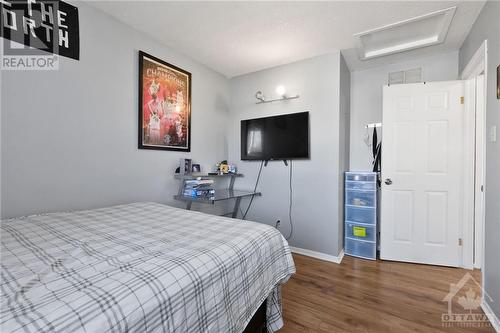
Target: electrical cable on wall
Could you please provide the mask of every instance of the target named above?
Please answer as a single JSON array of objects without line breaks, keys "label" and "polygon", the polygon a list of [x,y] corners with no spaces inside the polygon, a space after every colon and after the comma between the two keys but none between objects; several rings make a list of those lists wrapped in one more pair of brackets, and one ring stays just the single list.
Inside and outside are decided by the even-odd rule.
[{"label": "electrical cable on wall", "polygon": [[[257,189],[260,178],[264,163],[264,162],[262,159],[260,166],[257,178],[255,184],[253,192],[255,193]],[[245,219],[249,211],[254,199],[255,195],[253,195],[250,200],[249,204],[245,212],[242,217],[243,221]]]},{"label": "electrical cable on wall", "polygon": [[[293,205],[293,163],[290,159],[289,164],[290,169],[289,170],[289,205],[288,214],[290,226],[290,233],[284,238],[288,241],[293,235],[293,219],[292,215]],[[257,178],[255,183],[253,192],[256,192],[260,179],[264,163],[264,161],[261,161]],[[245,219],[251,207],[253,202],[254,197],[253,195],[241,219]],[[241,213],[243,213],[241,210],[240,208]]]},{"label": "electrical cable on wall", "polygon": [[292,237],[293,233],[293,222],[292,217],[293,197],[293,188],[292,183],[293,171],[292,160],[290,160],[289,179],[289,213],[290,232],[289,235],[284,239],[288,240]]}]

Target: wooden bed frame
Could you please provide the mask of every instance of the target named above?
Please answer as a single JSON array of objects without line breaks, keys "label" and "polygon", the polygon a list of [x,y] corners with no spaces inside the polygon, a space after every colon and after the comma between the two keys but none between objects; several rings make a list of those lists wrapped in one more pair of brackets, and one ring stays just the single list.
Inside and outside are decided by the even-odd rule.
[{"label": "wooden bed frame", "polygon": [[244,333],[265,333],[267,332],[266,317],[266,301],[264,301],[254,315],[248,324],[243,332]]}]

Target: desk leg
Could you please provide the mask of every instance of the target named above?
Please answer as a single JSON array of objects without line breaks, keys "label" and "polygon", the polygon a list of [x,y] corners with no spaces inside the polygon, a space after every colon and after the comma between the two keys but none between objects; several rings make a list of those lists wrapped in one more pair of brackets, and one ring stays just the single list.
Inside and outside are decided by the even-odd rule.
[{"label": "desk leg", "polygon": [[191,208],[192,202],[191,201],[187,201],[186,206],[186,210],[190,210]]},{"label": "desk leg", "polygon": [[232,215],[232,218],[236,218],[238,213],[239,207],[240,207],[241,197],[240,197],[236,198],[236,199]]}]

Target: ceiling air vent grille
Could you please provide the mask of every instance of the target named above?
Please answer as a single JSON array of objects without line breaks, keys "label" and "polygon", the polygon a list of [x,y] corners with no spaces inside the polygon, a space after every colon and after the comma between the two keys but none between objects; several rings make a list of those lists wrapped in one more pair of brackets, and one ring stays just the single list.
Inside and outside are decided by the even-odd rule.
[{"label": "ceiling air vent grille", "polygon": [[423,82],[422,77],[422,68],[417,68],[413,69],[409,69],[411,70],[393,72],[389,73],[388,78],[388,84],[391,85],[395,84],[412,83],[418,83]]}]

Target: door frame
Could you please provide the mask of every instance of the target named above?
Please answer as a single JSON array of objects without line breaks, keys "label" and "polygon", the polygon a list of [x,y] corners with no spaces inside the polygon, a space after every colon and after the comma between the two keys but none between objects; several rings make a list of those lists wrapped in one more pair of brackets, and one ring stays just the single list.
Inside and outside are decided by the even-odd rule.
[{"label": "door frame", "polygon": [[[485,185],[485,165],[486,131],[487,67],[487,40],[485,40],[478,49],[464,69],[461,74],[461,79],[466,81],[466,87],[465,92],[467,120],[466,151],[467,153],[464,166],[464,177],[468,187],[464,189],[464,216],[462,236],[463,240],[462,255],[462,267],[470,269],[477,268],[481,268],[484,258],[484,225],[485,221],[484,206],[484,200],[476,205],[475,198],[484,197],[484,192],[478,184]],[[477,82],[476,77],[482,74],[484,75],[482,88],[483,91],[476,95],[477,89]],[[482,108],[476,109],[476,99],[481,99],[482,103]],[[482,145],[475,140],[478,135],[482,137]],[[476,175],[476,167],[482,170],[481,175]],[[481,123],[476,124],[476,119],[480,119]],[[476,152],[478,152],[478,157],[476,160]],[[475,113],[480,113],[479,116]]]}]

